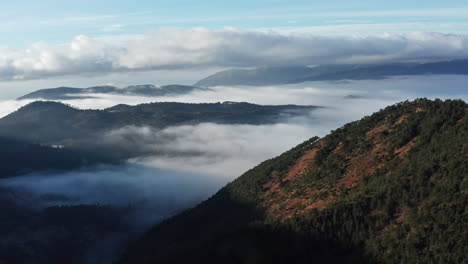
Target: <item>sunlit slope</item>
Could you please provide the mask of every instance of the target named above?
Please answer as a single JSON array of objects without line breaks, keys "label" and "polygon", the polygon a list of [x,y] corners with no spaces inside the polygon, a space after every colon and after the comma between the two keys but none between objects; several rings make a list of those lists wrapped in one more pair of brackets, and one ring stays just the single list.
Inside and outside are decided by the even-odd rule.
[{"label": "sunlit slope", "polygon": [[465,224],[467,219],[468,133],[467,104],[462,101],[431,101],[422,99],[412,102],[405,102],[389,107],[359,121],[347,124],[321,139],[313,138],[275,158],[265,161],[222,189],[210,199],[191,209],[156,226],[130,248],[119,263],[466,263],[467,241]]}]

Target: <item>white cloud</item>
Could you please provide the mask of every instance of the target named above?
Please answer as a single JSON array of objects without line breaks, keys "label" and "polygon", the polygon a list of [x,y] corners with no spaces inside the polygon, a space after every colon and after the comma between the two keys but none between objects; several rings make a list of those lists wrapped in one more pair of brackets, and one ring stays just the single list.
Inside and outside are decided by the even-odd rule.
[{"label": "white cloud", "polygon": [[146,151],[152,150],[162,154],[141,158],[136,158],[134,162],[157,167],[185,171],[194,171],[231,180],[267,158],[278,155],[314,135],[323,133],[323,126],[318,121],[314,127],[309,123],[299,124],[281,124],[256,126],[252,125],[224,125],[205,123],[197,125],[177,126],[158,131],[145,127],[127,127],[114,132],[106,137],[112,137],[121,144],[127,139],[131,139],[135,148],[134,138],[138,137]]},{"label": "white cloud", "polygon": [[[48,176],[43,174],[22,177],[5,180],[0,180],[0,185],[21,188],[36,194],[54,193],[67,195],[78,200],[70,202],[107,203],[124,205],[142,202],[144,207],[143,214],[137,218],[152,222],[193,204],[207,197],[220,187],[265,159],[271,158],[315,135],[322,136],[348,122],[359,119],[393,103],[420,97],[461,98],[468,101],[466,90],[467,76],[419,76],[417,77],[397,77],[381,80],[350,81],[342,82],[313,82],[293,85],[262,87],[215,87],[213,91],[199,92],[177,97],[163,98],[146,98],[150,101],[213,102],[226,100],[247,101],[264,104],[311,104],[327,106],[328,108],[316,110],[304,117],[287,120],[280,124],[255,126],[251,125],[222,125],[210,123],[169,127],[161,130],[145,127],[128,126],[110,132],[97,142],[130,146],[134,150],[138,149],[147,156],[132,160],[123,166],[106,166]],[[66,101],[83,108],[91,107],[100,108],[120,103],[136,104],[145,99],[140,97],[103,96],[99,98]],[[0,110],[12,109],[25,101],[6,101],[0,104]],[[345,99],[349,94],[357,96],[353,99]]]},{"label": "white cloud", "polygon": [[340,36],[344,35],[351,36],[360,36],[364,37],[373,35],[376,36],[382,35],[384,32],[396,34],[406,34],[416,32],[436,32],[450,34],[459,34],[464,35],[467,31],[468,23],[464,22],[431,22],[427,21],[421,22],[406,22],[384,23],[379,23],[368,20],[327,20],[325,25],[307,26],[287,26],[271,28],[257,28],[257,30],[264,32],[268,32],[272,30],[281,34],[290,35],[294,34],[299,35],[309,34],[309,35],[332,36]]},{"label": "white cloud", "polygon": [[76,75],[101,75],[107,73],[141,71],[160,69],[176,69],[214,67],[239,67],[284,64],[310,64],[358,62],[399,61],[404,60],[461,58],[468,57],[468,35],[460,35],[424,32],[416,32],[404,34],[382,34],[378,36],[320,36],[303,33],[299,34],[254,31],[231,28],[220,30],[212,30],[204,28],[183,29],[179,28],[156,29],[144,35],[114,38],[93,38],[82,35],[76,36],[70,43],[59,45],[52,45],[45,43],[35,43],[29,49],[19,50],[0,47],[0,80],[6,81],[11,80],[39,79],[53,76]]},{"label": "white cloud", "polygon": [[21,107],[33,101],[31,100],[23,100],[19,101],[15,100],[3,100],[5,101],[0,101],[0,118],[1,118],[15,111]]},{"label": "white cloud", "polygon": [[[208,103],[231,101],[278,105],[285,104],[314,105],[333,107],[340,105],[345,109],[340,115],[352,113],[355,119],[370,112],[352,112],[360,109],[356,105],[356,100],[343,100],[344,96],[351,95],[369,99],[364,103],[371,106],[380,105],[387,105],[405,100],[410,100],[421,97],[448,99],[452,98],[468,100],[467,88],[468,76],[452,75],[432,75],[430,76],[413,76],[395,77],[379,80],[361,80],[326,82],[309,82],[291,85],[287,85],[256,87],[234,87],[226,86],[214,87],[209,90],[202,90],[182,95],[155,97],[102,94],[88,94],[79,99],[65,100],[58,100],[82,109],[103,109],[119,104],[135,105],[144,103],[161,102]],[[0,118],[31,102],[33,100],[0,100]],[[372,109],[377,110],[374,106]]]}]

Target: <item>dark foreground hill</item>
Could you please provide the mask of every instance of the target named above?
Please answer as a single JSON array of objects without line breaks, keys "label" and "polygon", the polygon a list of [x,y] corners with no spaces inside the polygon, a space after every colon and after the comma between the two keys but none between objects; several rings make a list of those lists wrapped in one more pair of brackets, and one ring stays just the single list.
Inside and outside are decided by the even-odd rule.
[{"label": "dark foreground hill", "polygon": [[197,82],[194,86],[209,87],[227,85],[248,85],[252,86],[271,85],[289,84],[310,81],[360,80],[379,79],[393,76],[412,75],[434,75],[449,74],[468,75],[468,60],[454,60],[450,61],[423,63],[405,63],[383,64],[374,64],[322,65],[314,67],[302,66],[291,66],[267,67],[248,70],[238,69],[227,70],[216,73]]},{"label": "dark foreground hill", "polygon": [[129,249],[119,262],[123,264],[168,263],[467,263],[468,241],[466,230],[467,216],[468,136],[468,105],[462,101],[418,100],[394,105],[359,121],[350,123],[321,139],[313,138],[277,157],[266,161],[250,170],[203,203],[156,226]]},{"label": "dark foreground hill", "polygon": [[206,88],[201,88],[192,86],[178,85],[167,85],[163,86],[147,85],[135,85],[123,88],[119,88],[112,86],[97,86],[86,88],[60,87],[55,88],[43,89],[38,90],[18,98],[18,100],[31,99],[60,100],[89,98],[93,94],[107,94],[128,95],[151,96],[163,96],[187,94],[199,90],[206,90]]}]

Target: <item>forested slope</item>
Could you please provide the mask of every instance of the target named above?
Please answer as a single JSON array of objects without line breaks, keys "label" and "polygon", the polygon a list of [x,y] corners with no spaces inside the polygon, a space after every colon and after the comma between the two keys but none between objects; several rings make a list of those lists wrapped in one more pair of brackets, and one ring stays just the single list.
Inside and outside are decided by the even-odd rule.
[{"label": "forested slope", "polygon": [[263,162],[223,188],[211,198],[197,206],[156,226],[130,248],[119,263],[348,263],[466,263],[468,248],[466,229],[467,216],[468,168],[468,126],[467,105],[464,101],[449,100],[445,101],[420,99],[391,106],[359,121],[347,124],[321,139],[313,138],[277,157]]}]

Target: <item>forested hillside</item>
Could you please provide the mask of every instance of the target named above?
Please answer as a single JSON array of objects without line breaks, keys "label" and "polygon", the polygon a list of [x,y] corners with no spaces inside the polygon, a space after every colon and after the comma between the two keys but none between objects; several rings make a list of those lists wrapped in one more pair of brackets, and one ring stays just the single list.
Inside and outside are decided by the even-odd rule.
[{"label": "forested hillside", "polygon": [[120,104],[103,110],[82,110],[60,103],[48,101],[38,101],[29,104],[10,114],[0,119],[0,136],[38,143],[62,142],[73,139],[85,139],[89,140],[101,133],[126,126],[147,126],[157,128],[187,124],[198,124],[204,122],[227,124],[270,124],[283,121],[292,116],[304,115],[317,108],[317,106],[277,105],[259,105],[247,103],[236,103],[232,102],[195,104],[163,102],[144,104],[133,106]]},{"label": "forested hillside", "polygon": [[347,124],[321,139],[313,138],[277,157],[263,162],[226,186],[208,200],[193,208],[156,226],[128,250],[119,263],[131,264],[158,263],[467,263],[468,241],[466,231],[468,181],[468,128],[467,103],[458,100],[436,101],[421,99],[391,106],[359,121]]}]

